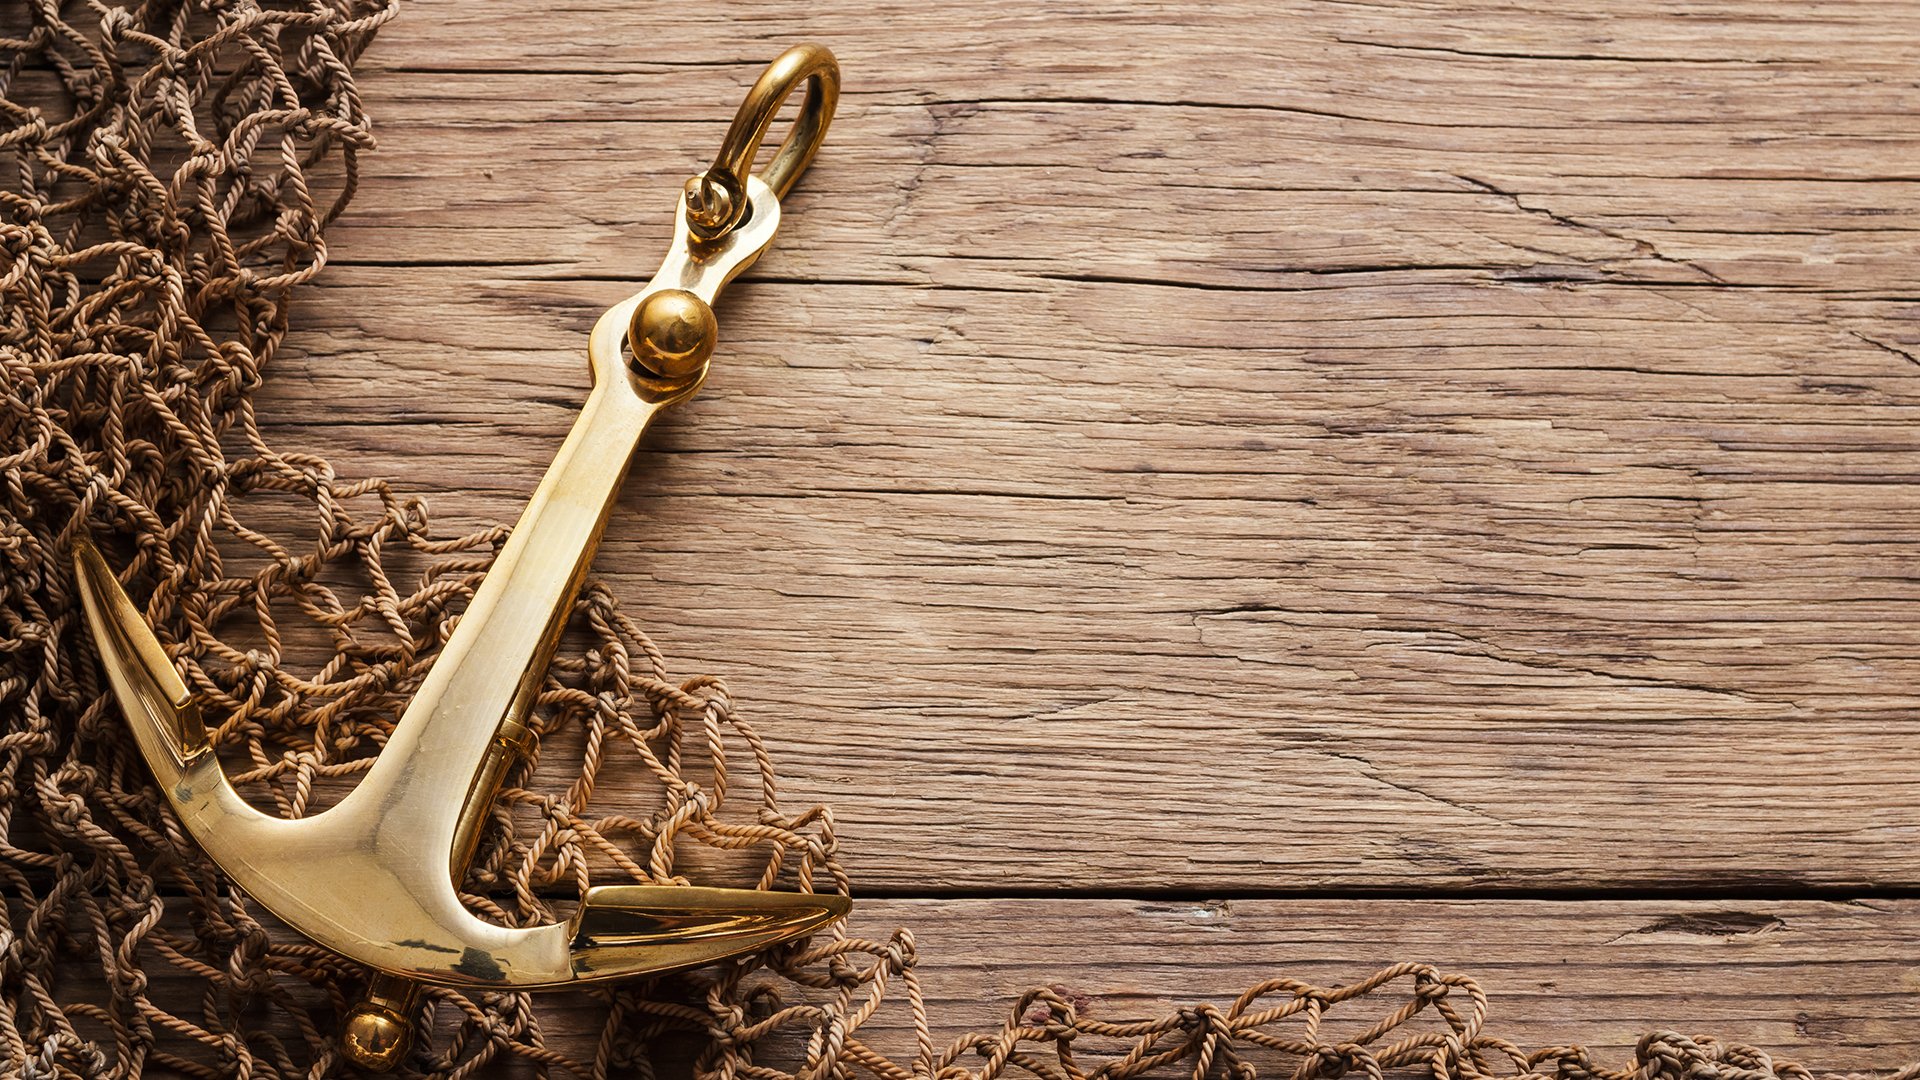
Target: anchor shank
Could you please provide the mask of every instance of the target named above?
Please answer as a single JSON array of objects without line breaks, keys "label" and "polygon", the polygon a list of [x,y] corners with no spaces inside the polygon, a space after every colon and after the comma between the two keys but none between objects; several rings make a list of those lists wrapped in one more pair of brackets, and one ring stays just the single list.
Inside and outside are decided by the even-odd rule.
[{"label": "anchor shank", "polygon": [[659,407],[605,382],[597,385],[513,531],[369,774],[349,798],[379,798],[384,819],[407,828],[422,849],[447,851],[457,862],[473,838],[458,835],[479,824],[449,792],[468,792],[465,801],[485,808],[496,792],[468,788],[484,771],[495,788],[506,769],[482,769],[492,749],[502,758],[521,748],[525,721],[571,611],[638,442]]}]

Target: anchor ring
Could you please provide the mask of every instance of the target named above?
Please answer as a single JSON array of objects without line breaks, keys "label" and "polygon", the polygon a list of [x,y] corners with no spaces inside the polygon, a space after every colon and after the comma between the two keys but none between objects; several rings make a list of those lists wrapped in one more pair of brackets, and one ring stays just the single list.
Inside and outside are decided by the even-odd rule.
[{"label": "anchor ring", "polygon": [[739,108],[710,169],[686,183],[686,200],[690,229],[697,238],[711,242],[741,224],[749,210],[746,181],[773,118],[803,80],[807,87],[798,118],[761,176],[777,197],[783,199],[816,154],[834,114],[840,90],[839,65],[830,50],[820,44],[806,43],[787,50],[764,70]]}]

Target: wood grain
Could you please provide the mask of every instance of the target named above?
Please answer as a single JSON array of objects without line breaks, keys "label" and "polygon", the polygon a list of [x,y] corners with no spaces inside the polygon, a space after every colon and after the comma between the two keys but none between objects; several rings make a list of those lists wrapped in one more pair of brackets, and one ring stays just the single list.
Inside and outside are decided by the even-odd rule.
[{"label": "wood grain", "polygon": [[[1275,901],[1159,902],[980,901],[877,902],[861,909],[854,928],[875,932],[892,922],[913,927],[938,1046],[960,1030],[995,1030],[1018,995],[1036,986],[1055,985],[1092,1015],[1111,1020],[1150,1017],[1204,1000],[1223,1007],[1234,992],[1280,974],[1329,987],[1349,983],[1388,963],[1414,959],[1475,978],[1491,998],[1490,1031],[1532,1048],[1580,1041],[1608,1064],[1625,1061],[1639,1037],[1658,1027],[1752,1043],[1829,1068],[1869,1068],[1920,1056],[1911,943],[1920,932],[1920,910],[1910,902],[1737,904],[1472,901]],[[903,1016],[887,1014],[872,1034],[892,1053],[907,1053],[911,1039]],[[1363,1011],[1329,1030],[1353,1032]]]},{"label": "wood grain", "polygon": [[659,433],[637,465],[598,566],[679,666],[726,676],[776,750],[792,798],[830,801],[863,889],[894,896],[1004,892],[1287,894],[1314,889],[1839,890],[1920,886],[1920,498],[1919,5],[1718,4],[1694,13],[1616,2],[1577,16],[1503,4],[1064,4],[1000,15],[954,5],[712,5],[687,24],[619,4],[568,10],[414,0],[368,54],[362,85],[382,140],[261,405],[274,438],[423,494],[447,527],[515,515],[586,390],[581,347],[592,318],[652,271],[678,183],[710,153],[747,79],[787,42],[819,38],[840,52],[849,88],[828,148],[793,198],[777,247],[722,303],[722,344],[709,390]]}]

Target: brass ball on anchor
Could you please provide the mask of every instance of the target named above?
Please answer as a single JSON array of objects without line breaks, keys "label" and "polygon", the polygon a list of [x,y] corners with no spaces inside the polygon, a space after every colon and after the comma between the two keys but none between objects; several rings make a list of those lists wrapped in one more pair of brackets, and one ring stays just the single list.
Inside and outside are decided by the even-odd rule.
[{"label": "brass ball on anchor", "polygon": [[648,295],[636,309],[629,328],[629,343],[635,358],[647,371],[660,378],[679,379],[698,373],[709,359],[717,339],[717,321],[711,307],[699,297],[686,290],[670,289]]},{"label": "brass ball on anchor", "polygon": [[341,1037],[341,1047],[346,1057],[356,1066],[374,1072],[387,1072],[394,1068],[409,1047],[411,1040],[411,1026],[406,1020],[390,1010],[375,1004],[363,1003],[349,1015]]}]

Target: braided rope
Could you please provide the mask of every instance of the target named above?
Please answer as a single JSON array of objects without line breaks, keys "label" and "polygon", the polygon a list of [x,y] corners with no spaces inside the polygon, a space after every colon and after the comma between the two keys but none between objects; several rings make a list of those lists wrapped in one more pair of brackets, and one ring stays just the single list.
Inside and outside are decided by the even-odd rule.
[{"label": "braided rope", "polygon": [[[0,81],[0,379],[0,1019],[6,1077],[318,1077],[342,1071],[329,1037],[366,973],[314,946],[274,937],[189,839],[152,786],[95,669],[63,555],[83,529],[110,546],[217,730],[213,735],[241,789],[288,817],[311,813],[366,769],[506,535],[502,527],[436,538],[420,504],[383,481],[342,478],[325,460],[268,446],[254,418],[253,397],[287,329],[287,294],[325,264],[324,229],[348,203],[370,135],[349,70],[393,0],[3,0]],[[1656,1031],[1616,1070],[1598,1065],[1577,1045],[1528,1052],[1487,1032],[1488,1000],[1471,979],[1403,963],[1338,989],[1272,979],[1231,1001],[1124,1024],[1091,1019],[1056,989],[1028,992],[998,1030],[935,1047],[910,932],[870,941],[838,929],[810,941],[678,979],[588,993],[601,1018],[591,1060],[574,1060],[547,1043],[554,1006],[523,995],[430,990],[410,1076],[478,1077],[518,1060],[540,1074],[653,1076],[655,1054],[690,1038],[700,1080],[980,1080],[1121,1080],[1158,1072],[1252,1080],[1261,1071],[1309,1080],[1418,1068],[1439,1080],[1812,1080],[1807,1070],[1752,1049]],[[554,919],[554,895],[585,888],[591,867],[626,881],[679,882],[675,863],[689,850],[745,852],[759,862],[759,883],[849,888],[827,807],[783,810],[770,756],[718,679],[670,680],[663,658],[602,585],[590,584],[575,610],[574,635],[539,699],[537,723],[575,779],[560,793],[510,784],[464,889],[475,911],[517,925]],[[598,779],[607,768],[639,769],[658,782],[659,802],[641,814],[592,811]],[[887,1007],[904,1010],[916,1044],[905,1060],[868,1046],[861,1033]]]}]

